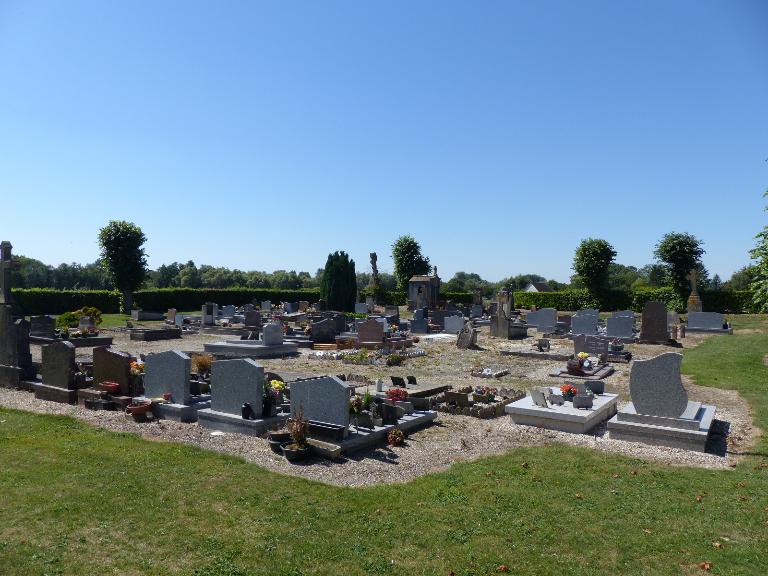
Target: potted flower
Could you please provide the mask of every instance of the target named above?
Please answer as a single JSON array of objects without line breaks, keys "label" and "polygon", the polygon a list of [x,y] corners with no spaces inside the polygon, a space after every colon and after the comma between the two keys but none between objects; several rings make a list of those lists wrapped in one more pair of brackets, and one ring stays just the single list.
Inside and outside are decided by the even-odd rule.
[{"label": "potted flower", "polygon": [[402,430],[398,428],[394,428],[389,431],[387,438],[387,442],[389,446],[401,446],[404,442],[405,436]]},{"label": "potted flower", "polygon": [[408,395],[407,389],[399,388],[390,388],[386,393],[387,399],[393,402],[403,402],[407,401]]},{"label": "potted flower", "polygon": [[289,420],[287,426],[290,433],[291,440],[281,445],[284,457],[290,462],[298,461],[305,459],[309,454],[309,447],[307,443],[308,423],[303,416],[303,411],[300,410],[298,414]]},{"label": "potted flower", "polygon": [[573,401],[573,399],[577,392],[577,388],[571,384],[564,384],[560,386],[560,390],[565,400],[569,401]]},{"label": "potted flower", "polygon": [[285,383],[281,381],[276,379],[272,379],[269,384],[269,386],[272,390],[277,404],[283,404],[284,400]]},{"label": "potted flower", "polygon": [[135,391],[139,391],[143,390],[144,363],[140,361],[136,360],[130,363],[130,375],[132,382],[132,389]]}]

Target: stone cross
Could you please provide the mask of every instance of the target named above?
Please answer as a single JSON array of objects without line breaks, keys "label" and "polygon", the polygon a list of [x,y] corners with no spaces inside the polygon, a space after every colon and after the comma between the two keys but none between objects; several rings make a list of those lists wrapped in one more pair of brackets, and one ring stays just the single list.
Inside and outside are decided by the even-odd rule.
[{"label": "stone cross", "polygon": [[12,260],[12,244],[8,241],[3,241],[0,245],[0,304],[12,304],[11,283],[11,279],[12,271],[19,268],[19,262]]}]

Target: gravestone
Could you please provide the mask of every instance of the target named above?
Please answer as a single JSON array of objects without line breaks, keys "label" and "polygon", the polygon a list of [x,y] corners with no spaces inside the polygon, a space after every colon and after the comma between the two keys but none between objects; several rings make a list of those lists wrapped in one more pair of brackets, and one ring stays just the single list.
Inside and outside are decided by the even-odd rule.
[{"label": "gravestone", "polygon": [[46,315],[42,316],[31,316],[30,336],[37,338],[48,338],[50,339],[55,338],[55,319],[51,316]]},{"label": "gravestone", "polygon": [[134,386],[130,374],[130,367],[131,357],[129,354],[112,349],[108,347],[98,347],[93,349],[93,373],[94,385],[104,382],[114,382],[120,384],[119,395],[124,396],[137,396],[141,395],[142,390],[134,390]]},{"label": "gravestone", "polygon": [[218,306],[216,303],[212,303],[208,302],[202,306],[201,315],[201,326],[210,326],[215,325],[215,322],[218,316]]},{"label": "gravestone", "polygon": [[243,305],[242,310],[242,311],[244,315],[250,312],[255,310],[255,305],[252,303],[247,303]]},{"label": "gravestone", "polygon": [[254,415],[259,418],[262,414],[263,407],[264,368],[251,359],[234,359],[213,362],[211,373],[211,410],[237,416],[242,416],[242,407],[244,403],[250,404]]},{"label": "gravestone", "polygon": [[637,413],[673,418],[677,418],[681,416],[688,406],[688,396],[682,385],[680,370],[683,355],[676,353],[665,353],[647,360],[635,360],[630,375],[630,393],[633,405]]},{"label": "gravestone", "polygon": [[334,322],[335,326],[335,330],[337,334],[347,331],[347,318],[345,314],[337,312],[327,312],[323,314],[325,317],[330,319]]},{"label": "gravestone", "polygon": [[628,317],[633,319],[634,320],[635,319],[635,315],[634,311],[630,310],[625,310],[623,311],[615,311],[612,313],[612,317]]},{"label": "gravestone", "polygon": [[410,329],[411,333],[416,334],[428,334],[428,324],[427,320],[423,319],[417,320],[415,319],[410,322]]},{"label": "gravestone", "polygon": [[54,387],[69,390],[75,390],[74,379],[74,375],[76,371],[75,354],[76,349],[73,344],[67,341],[62,341],[46,345],[42,347],[42,362],[41,373],[43,384]]},{"label": "gravestone", "polygon": [[581,352],[587,352],[590,356],[600,358],[603,354],[607,355],[609,351],[609,339],[591,335],[583,335],[578,335],[573,338],[574,348],[574,355],[577,355]]},{"label": "gravestone", "polygon": [[149,398],[161,397],[166,393],[170,393],[172,402],[178,404],[188,404],[190,400],[190,385],[191,361],[190,357],[180,351],[173,350],[149,355],[145,361],[144,395]]},{"label": "gravestone", "polygon": [[263,325],[262,336],[262,341],[265,346],[277,346],[283,344],[283,327],[281,322],[271,322]]},{"label": "gravestone", "polygon": [[311,325],[311,340],[315,343],[334,343],[336,334],[335,325],[334,321],[327,318],[325,318],[317,322],[313,322]]},{"label": "gravestone", "polygon": [[557,311],[553,308],[542,308],[540,310],[529,312],[526,317],[527,324],[532,327],[536,327],[539,332],[549,333],[555,331],[557,320]]},{"label": "gravestone", "polygon": [[384,336],[384,328],[383,324],[373,319],[369,319],[358,326],[358,341],[361,343],[382,343]]},{"label": "gravestone", "polygon": [[225,318],[232,318],[236,313],[236,307],[233,305],[225,305],[222,309],[222,316]]},{"label": "gravestone", "polygon": [[21,370],[21,378],[27,380],[33,380],[36,376],[36,369],[32,361],[32,356],[30,350],[30,322],[23,318],[15,321],[13,326],[15,335],[16,345],[16,364]]},{"label": "gravestone", "polygon": [[531,390],[531,397],[534,405],[543,408],[548,408],[547,397],[549,393],[549,388],[537,387]]},{"label": "gravestone", "polygon": [[397,316],[399,319],[399,307],[395,305],[385,305],[385,312],[384,312],[386,316]]},{"label": "gravestone", "polygon": [[597,334],[598,321],[598,317],[590,314],[591,315],[574,315],[571,320],[571,333],[575,335],[577,334],[592,335]]},{"label": "gravestone", "polygon": [[668,328],[671,328],[672,326],[680,324],[680,319],[679,314],[675,311],[669,311],[667,314],[667,322]]},{"label": "gravestone", "polygon": [[723,330],[724,318],[723,314],[712,312],[689,312],[688,317],[687,328],[695,330]]},{"label": "gravestone", "polygon": [[426,319],[425,312],[423,309],[417,309],[415,310],[414,311],[413,320],[419,321],[420,320],[424,320]]},{"label": "gravestone", "polygon": [[261,302],[260,308],[262,312],[271,312],[272,308],[272,304],[270,300],[266,300]]},{"label": "gravestone", "polygon": [[315,378],[302,379],[291,382],[290,387],[291,415],[295,417],[301,412],[304,419],[348,427],[349,425],[349,400],[351,396],[349,386],[337,378],[329,375]]},{"label": "gravestone", "polygon": [[476,347],[477,335],[478,331],[474,327],[471,321],[467,321],[458,335],[457,342],[457,347],[460,349],[468,349]]},{"label": "gravestone", "polygon": [[474,318],[478,318],[482,317],[483,313],[483,306],[480,304],[473,304],[471,308],[470,307],[470,312],[469,316],[472,320]]},{"label": "gravestone", "polygon": [[663,302],[655,301],[648,301],[643,308],[641,328],[640,340],[646,342],[667,342],[669,338],[669,334],[667,324],[667,308]]},{"label": "gravestone", "polygon": [[627,316],[617,316],[615,317],[611,317],[606,320],[606,336],[610,338],[630,339],[634,338],[634,318]]},{"label": "gravestone", "polygon": [[95,329],[95,323],[93,318],[89,316],[83,316],[79,318],[78,329],[82,332],[88,332]]},{"label": "gravestone", "polygon": [[447,316],[444,320],[444,332],[452,334],[458,334],[464,328],[465,322],[463,316]]},{"label": "gravestone", "polygon": [[599,318],[599,309],[581,309],[574,314],[574,317],[586,317],[590,316],[591,317]]},{"label": "gravestone", "polygon": [[245,318],[244,325],[250,328],[261,327],[261,315],[259,311],[251,310],[245,312]]},{"label": "gravestone", "polygon": [[176,319],[177,309],[173,308],[169,308],[166,314],[166,322],[170,324],[176,324]]},{"label": "gravestone", "polygon": [[367,314],[369,310],[368,305],[365,303],[355,303],[354,312],[357,314]]},{"label": "gravestone", "polygon": [[292,314],[298,312],[298,302],[285,302],[287,303],[283,303],[283,309],[285,313]]}]

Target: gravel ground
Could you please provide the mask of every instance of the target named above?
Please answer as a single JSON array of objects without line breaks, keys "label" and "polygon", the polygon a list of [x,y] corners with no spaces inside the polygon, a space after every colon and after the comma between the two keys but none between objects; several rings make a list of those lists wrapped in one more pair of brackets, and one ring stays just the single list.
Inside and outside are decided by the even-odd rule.
[{"label": "gravel ground", "polygon": [[[293,465],[271,452],[265,439],[235,434],[211,435],[211,431],[191,424],[162,421],[140,424],[120,413],[92,411],[72,406],[37,400],[27,392],[0,389],[0,405],[31,412],[69,415],[94,425],[116,431],[136,433],[151,439],[188,443],[207,449],[234,455],[272,470],[340,486],[362,486],[407,481],[422,475],[445,469],[457,462],[503,453],[513,448],[559,442],[668,464],[718,469],[730,468],[753,443],[758,431],[753,429],[749,405],[735,392],[696,386],[687,377],[684,381],[690,398],[717,405],[717,419],[730,423],[726,457],[614,440],[607,438],[604,425],[590,435],[577,435],[515,425],[507,416],[488,421],[440,413],[434,425],[409,435],[405,446],[393,448],[383,447],[358,453],[338,461],[312,459],[300,465]],[[510,369],[511,375],[496,380],[499,386],[527,388],[540,384],[557,385],[565,380],[546,376],[564,363],[501,355],[499,351],[532,345],[534,338],[516,343],[488,338],[488,328],[483,328],[479,338],[480,350],[457,350],[454,340],[420,343],[429,355],[407,361],[405,366],[394,368],[348,365],[339,361],[310,359],[304,350],[298,358],[262,361],[268,370],[323,374],[352,373],[373,378],[414,374],[420,381],[461,385],[491,383],[468,375],[472,368]],[[175,349],[200,352],[204,342],[218,339],[210,336],[184,336],[183,341],[131,342],[125,333],[115,332],[115,347],[135,354]],[[606,380],[607,391],[621,394],[620,407],[628,398],[629,364],[615,364],[616,373]],[[664,346],[628,345],[636,358],[645,358],[676,349]],[[552,340],[553,350],[573,350],[570,340]],[[685,347],[694,346],[707,337],[697,335],[684,340]],[[40,347],[33,346],[34,355],[39,359]]]}]

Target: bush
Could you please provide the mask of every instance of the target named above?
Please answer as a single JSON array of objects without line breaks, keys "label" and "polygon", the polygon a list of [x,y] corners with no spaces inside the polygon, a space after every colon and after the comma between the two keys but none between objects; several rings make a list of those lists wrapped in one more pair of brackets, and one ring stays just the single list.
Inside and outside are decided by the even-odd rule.
[{"label": "bush", "polygon": [[84,316],[92,317],[97,326],[102,323],[101,311],[99,309],[92,307],[84,307],[79,310],[64,313],[59,315],[56,319],[56,326],[59,328],[78,328],[80,318]]},{"label": "bush", "polygon": [[274,303],[281,302],[293,302],[301,300],[316,302],[319,298],[319,289],[315,288],[310,289],[290,290],[250,288],[233,288],[223,289],[205,288],[201,289],[185,288],[164,288],[162,289],[142,290],[134,293],[134,301],[139,308],[146,311],[163,312],[170,308],[185,311],[201,309],[206,302],[213,302],[223,305],[232,304],[238,306],[253,302],[259,303],[264,300],[269,300]]},{"label": "bush", "polygon": [[11,293],[25,315],[59,314],[88,307],[94,307],[105,313],[116,313],[120,311],[121,298],[118,292],[103,290],[62,290],[34,288],[30,289],[13,289]]},{"label": "bush", "polygon": [[738,291],[720,290],[716,291],[702,291],[700,295],[703,302],[703,307],[705,311],[711,311],[725,313],[758,313],[759,311],[753,300],[754,293],[748,290]]}]

